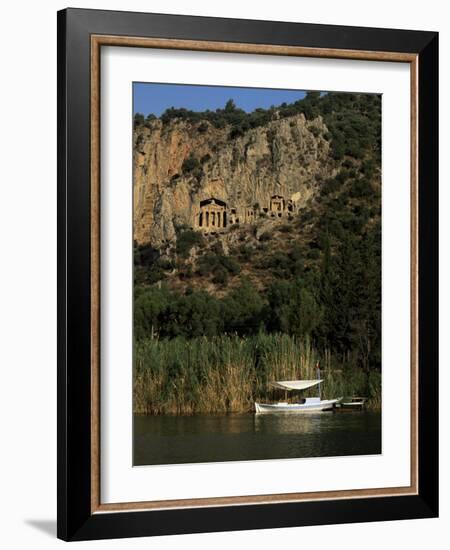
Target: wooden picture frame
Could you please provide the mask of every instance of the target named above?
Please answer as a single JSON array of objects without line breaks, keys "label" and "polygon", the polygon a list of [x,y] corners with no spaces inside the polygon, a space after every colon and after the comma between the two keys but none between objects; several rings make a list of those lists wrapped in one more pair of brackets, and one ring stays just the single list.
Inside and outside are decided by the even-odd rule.
[{"label": "wooden picture frame", "polygon": [[[364,28],[76,9],[67,9],[58,13],[58,538],[76,540],[265,528],[432,517],[438,515],[438,305],[437,265],[438,191],[438,34],[430,32]],[[319,58],[355,59],[409,63],[411,70],[411,460],[411,486],[396,488],[230,497],[191,500],[102,504],[100,498],[100,351],[99,347],[100,299],[100,49],[109,45],[145,48],[262,54]]]}]

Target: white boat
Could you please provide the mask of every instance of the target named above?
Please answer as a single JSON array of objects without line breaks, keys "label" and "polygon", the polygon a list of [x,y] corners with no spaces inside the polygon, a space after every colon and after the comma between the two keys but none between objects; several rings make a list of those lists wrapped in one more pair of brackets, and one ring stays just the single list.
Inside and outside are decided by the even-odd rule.
[{"label": "white boat", "polygon": [[[320,388],[318,397],[309,397],[301,399],[294,403],[290,403],[286,401],[271,404],[255,402],[255,411],[257,414],[264,413],[292,413],[319,412],[333,409],[340,399],[322,400],[320,396]],[[315,386],[319,386],[322,380],[306,380],[280,381],[272,382],[271,385],[286,392],[291,391],[301,391]]]}]

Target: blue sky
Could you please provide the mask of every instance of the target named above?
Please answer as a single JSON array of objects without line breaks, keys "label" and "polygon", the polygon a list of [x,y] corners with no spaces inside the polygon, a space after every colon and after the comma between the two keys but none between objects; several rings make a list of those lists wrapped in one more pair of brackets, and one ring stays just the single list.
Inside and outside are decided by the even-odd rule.
[{"label": "blue sky", "polygon": [[273,105],[278,105],[284,102],[289,103],[302,99],[305,95],[304,91],[255,88],[247,88],[212,86],[181,85],[171,84],[133,83],[134,113],[138,112],[147,116],[150,112],[159,117],[168,107],[182,107],[195,111],[214,110],[224,107],[227,99],[233,99],[236,105],[248,112],[252,111],[256,108],[267,108]]}]

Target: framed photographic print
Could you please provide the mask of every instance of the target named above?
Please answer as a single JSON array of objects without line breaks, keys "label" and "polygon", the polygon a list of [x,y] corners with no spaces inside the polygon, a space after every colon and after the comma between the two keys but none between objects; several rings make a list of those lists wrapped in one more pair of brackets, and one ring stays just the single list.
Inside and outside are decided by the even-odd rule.
[{"label": "framed photographic print", "polygon": [[431,517],[438,514],[437,269],[438,33],[428,32],[72,9],[58,13],[58,264],[59,268],[58,431],[58,537],[74,540]]}]

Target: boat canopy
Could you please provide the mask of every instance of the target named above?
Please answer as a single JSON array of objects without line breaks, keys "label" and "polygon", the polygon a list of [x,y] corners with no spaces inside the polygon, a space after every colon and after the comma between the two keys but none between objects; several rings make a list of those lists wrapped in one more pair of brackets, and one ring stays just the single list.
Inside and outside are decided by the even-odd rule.
[{"label": "boat canopy", "polygon": [[315,380],[304,380],[282,381],[274,381],[269,384],[280,389],[291,391],[289,390],[304,390],[317,385],[323,381],[320,378]]}]

